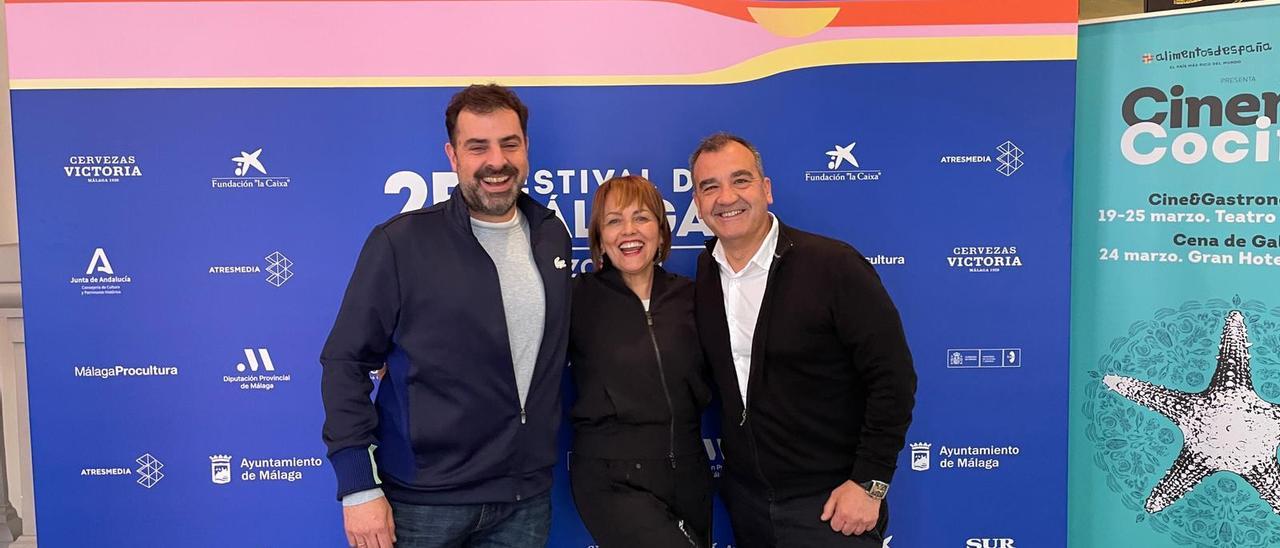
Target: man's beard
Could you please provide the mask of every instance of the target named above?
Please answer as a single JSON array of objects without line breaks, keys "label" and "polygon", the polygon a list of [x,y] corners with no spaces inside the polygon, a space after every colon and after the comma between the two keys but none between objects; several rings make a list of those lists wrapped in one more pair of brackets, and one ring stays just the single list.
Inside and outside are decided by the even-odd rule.
[{"label": "man's beard", "polygon": [[[484,168],[477,170],[473,176],[471,183],[461,185],[462,196],[469,209],[473,212],[488,216],[502,216],[510,212],[516,201],[523,185],[522,181],[515,180],[520,173],[514,166],[508,164],[498,169]],[[512,180],[512,185],[509,191],[503,194],[495,194],[484,190],[482,178],[496,176],[509,176]]]}]

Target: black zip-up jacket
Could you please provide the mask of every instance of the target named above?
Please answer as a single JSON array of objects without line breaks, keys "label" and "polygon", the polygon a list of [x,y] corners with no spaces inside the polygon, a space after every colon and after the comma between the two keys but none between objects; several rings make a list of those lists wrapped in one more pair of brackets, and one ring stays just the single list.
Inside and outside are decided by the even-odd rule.
[{"label": "black zip-up jacket", "polygon": [[576,433],[574,451],[584,456],[609,459],[680,458],[703,452],[700,424],[702,411],[712,398],[694,320],[694,294],[692,281],[655,266],[650,294],[650,308],[647,314],[640,299],[626,286],[617,268],[605,267],[601,271],[579,275],[573,283],[570,347],[571,366],[578,390],[578,399],[571,412]]},{"label": "black zip-up jacket", "polygon": [[[546,311],[543,335],[524,409],[519,402],[498,275],[492,259],[472,233],[469,212],[458,191],[450,199],[432,207],[401,214],[374,228],[360,254],[336,320],[321,355],[325,421],[322,433],[338,480],[338,497],[375,486],[368,449],[373,443],[383,490],[391,500],[417,504],[451,504],[512,502],[548,491],[558,453],[556,441],[561,415],[559,389],[567,351],[571,254],[568,232],[552,211],[521,192],[517,204],[528,223],[534,261],[543,281]],[[368,400],[373,386],[368,373],[384,366],[388,366],[373,404]]]},{"label": "black zip-up jacket", "polygon": [[780,224],[777,245],[753,338],[746,407],[742,402],[732,357],[718,264],[711,254],[716,242],[711,240],[699,258],[696,281],[698,330],[721,395],[724,415],[722,432],[726,469],[736,479],[783,498],[827,492],[847,480],[890,482],[911,420],[916,378],[899,315],[872,266],[850,245]]}]

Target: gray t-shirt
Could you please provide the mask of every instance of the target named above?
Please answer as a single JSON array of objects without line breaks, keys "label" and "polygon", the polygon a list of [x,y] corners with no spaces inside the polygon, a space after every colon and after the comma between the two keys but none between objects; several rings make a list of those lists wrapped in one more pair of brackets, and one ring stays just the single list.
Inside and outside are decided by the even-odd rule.
[{"label": "gray t-shirt", "polygon": [[545,297],[543,283],[534,261],[530,240],[529,227],[523,215],[517,210],[511,221],[494,223],[471,219],[473,233],[494,263],[498,273],[508,335],[520,405],[524,406],[533,374],[544,330],[545,314]]}]

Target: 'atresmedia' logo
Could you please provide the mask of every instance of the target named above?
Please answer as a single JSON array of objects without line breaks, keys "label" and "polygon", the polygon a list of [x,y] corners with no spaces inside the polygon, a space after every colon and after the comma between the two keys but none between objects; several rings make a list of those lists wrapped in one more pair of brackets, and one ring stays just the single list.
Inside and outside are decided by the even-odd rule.
[{"label": "'atresmedia' logo", "polygon": [[995,147],[995,155],[994,159],[990,153],[948,154],[940,157],[939,163],[951,165],[969,165],[996,164],[995,172],[1007,177],[1011,177],[1025,165],[1024,158],[1024,151],[1011,140],[1006,140]]},{"label": "'atresmedia' logo", "polygon": [[263,279],[269,284],[276,287],[281,287],[294,276],[294,262],[278,250],[263,258],[265,265],[259,264],[217,265],[208,267],[208,274],[217,276],[254,274],[259,275],[265,270],[267,274]]},{"label": "'atresmedia' logo", "polygon": [[147,453],[135,459],[139,466],[136,470],[139,476],[136,482],[140,485],[149,489],[153,487],[163,479],[165,475],[160,471],[165,465],[150,454],[151,453]]}]

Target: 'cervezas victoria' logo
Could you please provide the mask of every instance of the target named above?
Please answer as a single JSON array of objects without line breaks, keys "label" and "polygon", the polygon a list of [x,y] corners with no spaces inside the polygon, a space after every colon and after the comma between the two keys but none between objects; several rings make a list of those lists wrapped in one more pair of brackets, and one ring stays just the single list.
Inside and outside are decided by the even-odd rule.
[{"label": "'cervezas victoria' logo", "polygon": [[134,155],[74,155],[69,157],[63,169],[67,178],[78,179],[88,183],[116,183],[128,178],[141,177],[143,173]]}]

